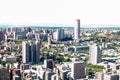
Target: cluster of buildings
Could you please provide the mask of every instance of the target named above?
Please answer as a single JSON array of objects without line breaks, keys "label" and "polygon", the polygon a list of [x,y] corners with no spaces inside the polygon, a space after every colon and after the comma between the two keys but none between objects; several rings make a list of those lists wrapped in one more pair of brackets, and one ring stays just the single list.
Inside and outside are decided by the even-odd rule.
[{"label": "cluster of buildings", "polygon": [[45,60],[43,65],[34,65],[32,66],[28,69],[23,70],[23,74],[25,79],[29,79],[31,78],[32,80],[36,79],[41,80],[69,80],[78,79],[85,78],[85,64],[82,62],[76,62],[78,61],[74,62],[68,62],[60,64],[55,64],[54,68],[53,65],[53,60],[49,59],[47,60]]},{"label": "cluster of buildings", "polygon": [[43,65],[39,65],[23,64],[25,63],[20,64],[16,64],[10,65],[12,64],[6,64],[6,67],[5,67],[1,65],[0,68],[0,79],[5,80],[9,80],[7,79],[12,80],[68,80],[79,79],[83,79],[81,78],[85,79],[85,66],[84,62],[79,61],[69,62],[65,62],[61,64],[55,64],[54,66],[54,63],[52,59],[46,59],[45,58],[44,63]]},{"label": "cluster of buildings", "polygon": [[[26,27],[19,28],[17,27],[9,28],[0,30],[0,76],[0,80],[119,80],[120,78],[120,57],[108,58],[102,58],[102,55],[118,55],[118,52],[115,51],[115,49],[111,49],[112,47],[112,43],[105,39],[101,39],[98,44],[98,42],[91,39],[89,40],[82,40],[81,37],[82,36],[92,37],[98,33],[105,33],[109,34],[113,32],[112,30],[94,29],[82,29],[81,31],[80,25],[80,21],[79,19],[75,20],[74,31],[73,30],[73,29],[64,28],[52,29],[41,29]],[[88,77],[91,75],[87,75],[87,69],[86,65],[88,64],[97,65],[101,65],[104,67],[103,71],[99,72],[95,72],[93,76],[93,74],[90,74],[94,77]],[[43,51],[41,50],[43,49],[47,51],[48,49],[52,51],[55,47],[57,55],[56,53],[55,55],[53,50],[53,52],[51,52],[52,57],[48,58],[49,54],[46,57]],[[56,63],[56,62],[58,55],[64,57],[69,56],[70,60],[66,61],[68,62],[63,61]],[[63,49],[59,55],[59,51],[60,45],[62,45]],[[71,41],[66,41],[69,37]],[[85,59],[89,60],[85,62]]]}]

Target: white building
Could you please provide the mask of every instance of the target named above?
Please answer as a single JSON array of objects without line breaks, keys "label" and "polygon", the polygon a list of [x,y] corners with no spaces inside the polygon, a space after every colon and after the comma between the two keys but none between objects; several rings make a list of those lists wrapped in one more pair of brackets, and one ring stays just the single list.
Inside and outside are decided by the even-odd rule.
[{"label": "white building", "polygon": [[119,80],[119,75],[117,74],[104,74],[104,79],[102,80]]},{"label": "white building", "polygon": [[29,62],[29,43],[25,42],[22,42],[22,62],[24,63]]},{"label": "white building", "polygon": [[4,57],[5,58],[5,62],[10,63],[15,63],[17,61],[17,57],[12,55]]},{"label": "white building", "polygon": [[75,22],[74,31],[74,38],[75,40],[79,40],[80,38],[80,20],[78,18]]},{"label": "white building", "polygon": [[98,45],[94,43],[91,45],[90,44],[89,51],[89,62],[92,64],[96,64],[101,62],[101,51],[99,47],[100,46],[96,46]]}]

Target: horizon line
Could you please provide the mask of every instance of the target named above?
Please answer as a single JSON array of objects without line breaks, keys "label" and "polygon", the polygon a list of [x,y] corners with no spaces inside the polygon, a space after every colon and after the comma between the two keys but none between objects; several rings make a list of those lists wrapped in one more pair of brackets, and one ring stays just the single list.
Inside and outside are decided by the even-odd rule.
[{"label": "horizon line", "polygon": [[[1,26],[12,27],[31,27],[29,26],[34,27],[32,26],[41,27],[39,26],[43,27],[41,26],[46,27],[74,27],[74,25],[70,25],[56,24],[29,24],[31,25],[25,24],[16,24],[18,25],[14,24],[0,24],[0,28]],[[81,28],[86,27],[91,27],[89,28],[94,27],[120,27],[120,25],[116,24],[83,24],[79,27],[83,27]]]}]

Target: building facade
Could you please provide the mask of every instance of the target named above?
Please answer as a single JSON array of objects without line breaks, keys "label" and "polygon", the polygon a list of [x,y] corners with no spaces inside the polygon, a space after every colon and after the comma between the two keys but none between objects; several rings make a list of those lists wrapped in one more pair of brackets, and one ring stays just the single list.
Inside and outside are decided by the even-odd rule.
[{"label": "building facade", "polygon": [[71,76],[74,80],[78,79],[85,78],[85,64],[82,62],[73,62],[71,68]]}]

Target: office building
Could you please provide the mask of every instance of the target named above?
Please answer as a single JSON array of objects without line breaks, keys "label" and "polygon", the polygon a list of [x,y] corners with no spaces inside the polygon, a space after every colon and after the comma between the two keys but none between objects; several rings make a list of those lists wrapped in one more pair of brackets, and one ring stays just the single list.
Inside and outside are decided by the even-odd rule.
[{"label": "office building", "polygon": [[80,20],[78,18],[75,22],[74,29],[74,40],[79,40],[80,38]]},{"label": "office building", "polygon": [[94,64],[100,63],[101,61],[101,51],[99,46],[95,43],[94,43],[90,45],[89,50],[89,63]]}]

